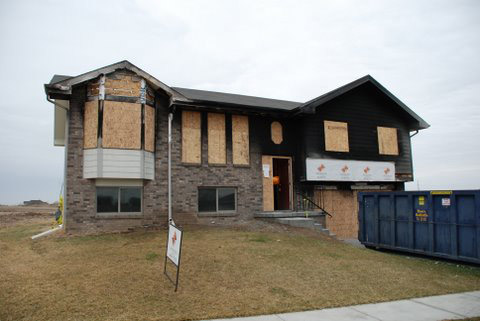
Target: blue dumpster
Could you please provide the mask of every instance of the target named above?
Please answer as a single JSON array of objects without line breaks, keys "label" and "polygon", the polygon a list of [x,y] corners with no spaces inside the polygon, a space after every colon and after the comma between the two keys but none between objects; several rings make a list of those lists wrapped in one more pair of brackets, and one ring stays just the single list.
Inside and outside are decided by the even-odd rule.
[{"label": "blue dumpster", "polygon": [[456,191],[422,191],[400,192],[362,192],[358,194],[359,210],[359,241],[366,246],[402,251],[474,263],[480,263],[480,190],[460,190]]}]

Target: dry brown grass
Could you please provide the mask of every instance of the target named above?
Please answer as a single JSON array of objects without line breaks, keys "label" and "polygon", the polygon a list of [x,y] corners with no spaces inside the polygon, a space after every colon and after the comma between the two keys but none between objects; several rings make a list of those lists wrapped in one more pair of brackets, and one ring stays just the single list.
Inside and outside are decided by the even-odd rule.
[{"label": "dry brown grass", "polygon": [[26,225],[27,221],[32,222],[45,222],[45,219],[49,217],[53,217],[53,213],[56,211],[57,207],[52,205],[32,206],[16,206],[0,205],[0,228],[21,224]]},{"label": "dry brown grass", "polygon": [[162,273],[166,231],[139,232],[96,236],[68,237],[57,236],[35,241],[29,240],[30,236],[43,230],[52,223],[49,219],[43,222],[29,221],[0,229],[0,320],[191,320],[287,312],[383,301],[480,289],[480,268],[476,267],[355,248],[337,241],[292,229],[282,232],[283,228],[253,231],[242,229],[187,227],[185,233],[179,291],[175,294],[171,285]]}]

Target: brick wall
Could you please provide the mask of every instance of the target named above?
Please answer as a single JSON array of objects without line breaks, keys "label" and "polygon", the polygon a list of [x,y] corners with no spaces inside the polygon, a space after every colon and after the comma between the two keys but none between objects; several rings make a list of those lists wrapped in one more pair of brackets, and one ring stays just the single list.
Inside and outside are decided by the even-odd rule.
[{"label": "brick wall", "polygon": [[243,218],[253,218],[253,213],[262,210],[262,187],[261,154],[259,145],[256,142],[258,139],[252,135],[253,130],[250,130],[250,166],[233,166],[232,161],[231,117],[228,113],[226,116],[226,133],[227,165],[208,165],[207,132],[206,114],[202,113],[202,152],[200,165],[188,165],[182,164],[181,155],[181,112],[176,112],[172,128],[173,135],[172,158],[173,214],[196,214],[198,203],[197,192],[199,186],[232,186],[237,188],[237,216]]},{"label": "brick wall", "polygon": [[135,227],[143,225],[143,217],[137,218],[122,218],[118,219],[110,218],[101,218],[96,216],[96,191],[95,180],[83,179],[83,110],[86,97],[86,87],[78,87],[73,89],[72,96],[70,102],[68,138],[67,167],[66,192],[66,206],[67,210],[65,222],[65,228],[68,233],[94,233],[106,231],[123,231]]},{"label": "brick wall", "polygon": [[67,211],[65,219],[65,227],[68,232],[73,232],[79,230],[87,230],[96,228],[94,219],[95,213],[95,185],[91,181],[83,179],[83,108],[86,96],[86,87],[80,87],[73,90],[70,104],[68,134],[68,139],[66,191],[66,207]]},{"label": "brick wall", "polygon": [[[231,119],[230,115],[226,116],[227,124],[226,128],[227,140],[227,164],[223,166],[217,165],[208,165],[207,152],[206,114],[202,114],[202,161],[200,165],[183,164],[181,157],[181,111],[177,109],[172,124],[172,203],[173,219],[180,224],[193,223],[206,221],[212,218],[197,217],[198,197],[198,186],[232,186],[237,188],[237,211],[233,217],[226,218],[227,222],[242,218],[253,218],[253,213],[262,210],[261,157],[259,146],[255,142],[255,137],[250,136],[250,166],[232,166]],[[155,164],[155,181],[145,181],[144,188],[144,225],[158,225],[166,224],[168,212],[168,187],[167,183],[168,167],[168,112],[166,108],[157,105],[157,118]]]},{"label": "brick wall", "polygon": [[[137,218],[133,218],[128,216],[111,218],[100,217],[96,215],[96,193],[95,180],[83,179],[83,110],[86,94],[86,87],[74,88],[70,105],[67,164],[66,199],[67,213],[65,223],[66,230],[70,233],[95,233],[105,231],[121,231],[140,226],[165,225],[167,221],[167,156],[168,112],[164,105],[157,104],[155,156],[155,181],[144,181],[143,200],[143,215]],[[181,223],[194,222],[198,221],[197,214],[198,199],[197,194],[198,186],[233,186],[237,188],[237,211],[234,217],[229,217],[224,220],[231,221],[241,218],[252,218],[254,212],[262,210],[262,193],[261,152],[254,135],[250,135],[250,166],[232,166],[231,117],[227,114],[227,164],[223,166],[209,166],[207,162],[207,149],[206,116],[202,115],[202,164],[197,166],[181,164],[181,113],[177,109],[172,128],[172,167],[173,211],[174,219]],[[200,218],[200,222],[211,218]]]}]

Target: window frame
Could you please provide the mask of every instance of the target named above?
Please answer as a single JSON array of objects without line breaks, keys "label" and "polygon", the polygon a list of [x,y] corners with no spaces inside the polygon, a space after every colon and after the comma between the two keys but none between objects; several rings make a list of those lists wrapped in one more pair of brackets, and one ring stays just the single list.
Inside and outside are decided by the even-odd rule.
[{"label": "window frame", "polygon": [[[236,186],[199,186],[197,189],[197,213],[201,215],[206,215],[211,214],[209,215],[233,214],[237,213],[238,205],[238,190]],[[202,189],[215,189],[216,198],[215,203],[216,210],[214,211],[200,211],[199,192]],[[218,194],[220,189],[233,189],[234,193],[234,209],[232,210],[219,210],[219,201]]]},{"label": "window frame", "polygon": [[[98,186],[97,184],[95,194],[95,206],[96,214],[101,216],[102,215],[118,215],[123,216],[134,215],[138,216],[143,214],[143,186],[130,186],[126,185],[116,186]],[[99,212],[98,209],[98,192],[97,192],[99,188],[113,188],[117,189],[117,212]],[[121,212],[121,189],[140,189],[140,212]]]}]

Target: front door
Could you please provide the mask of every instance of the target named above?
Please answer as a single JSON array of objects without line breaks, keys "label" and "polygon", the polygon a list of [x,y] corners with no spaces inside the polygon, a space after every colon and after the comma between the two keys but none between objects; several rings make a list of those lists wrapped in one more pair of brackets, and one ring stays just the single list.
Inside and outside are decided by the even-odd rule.
[{"label": "front door", "polygon": [[292,174],[292,161],[291,157],[281,156],[272,156],[262,155],[262,162],[263,188],[263,210],[266,211],[287,210],[291,210],[293,201]]}]

